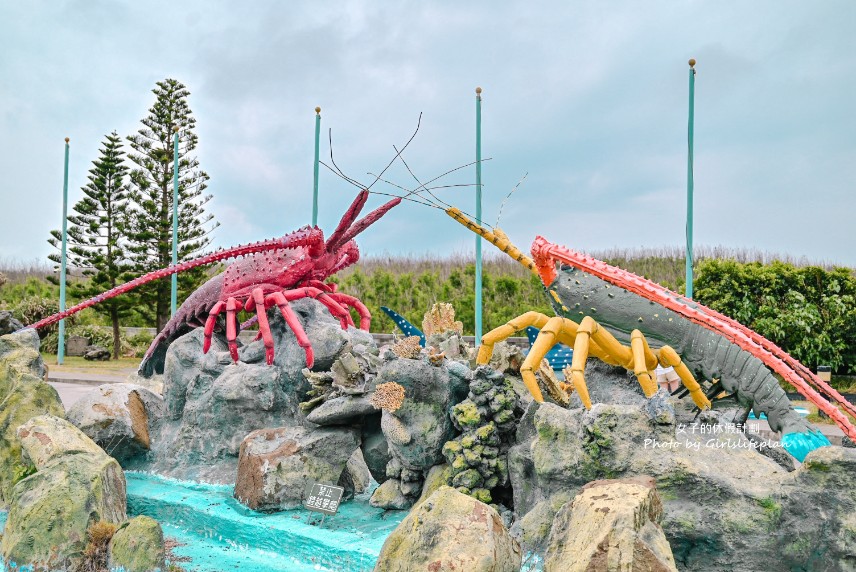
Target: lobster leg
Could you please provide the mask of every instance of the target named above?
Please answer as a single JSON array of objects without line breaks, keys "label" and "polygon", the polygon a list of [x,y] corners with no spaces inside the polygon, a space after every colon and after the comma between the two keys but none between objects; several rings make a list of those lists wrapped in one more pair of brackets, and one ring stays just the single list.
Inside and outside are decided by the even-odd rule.
[{"label": "lobster leg", "polygon": [[681,359],[675,350],[669,346],[664,346],[658,350],[658,359],[661,365],[665,367],[673,367],[675,371],[680,378],[684,386],[689,392],[692,399],[697,406],[702,410],[711,408],[711,403],[696,380],[693,375]]},{"label": "lobster leg", "polygon": [[251,311],[255,309],[258,318],[259,332],[262,337],[264,343],[266,359],[266,364],[273,365],[274,351],[273,339],[266,311],[264,291],[260,288],[256,288],[251,291],[251,296],[247,301],[245,308],[246,311]]},{"label": "lobster leg", "polygon": [[[559,317],[548,318],[548,320],[541,330],[523,364],[520,371],[526,385],[531,389],[530,384],[526,382],[528,376],[537,388],[533,370],[537,368],[548,352],[557,342],[575,343],[574,336],[577,340],[581,339],[578,335],[582,328],[582,324],[578,325],[567,318]],[[591,409],[591,402],[589,392],[582,373],[590,345],[587,342],[578,359],[576,347],[572,363],[572,371],[571,384],[564,384],[562,388],[567,390],[571,385],[577,392],[582,402],[587,409]],[[590,344],[596,356],[608,361],[607,357],[597,344]],[[579,369],[577,376],[574,371],[576,365]],[[538,395],[534,396],[539,402],[540,390]]]},{"label": "lobster leg", "polygon": [[488,332],[482,338],[477,359],[477,363],[481,365],[486,364],[490,361],[495,343],[502,341],[513,335],[517,332],[531,326],[542,329],[549,319],[549,317],[539,312],[531,311],[525,313],[503,325]]},{"label": "lobster leg", "polygon": [[312,279],[306,282],[306,286],[314,287],[320,290],[331,293],[336,292],[338,285],[333,282],[327,283],[317,280]]},{"label": "lobster leg", "polygon": [[344,307],[354,308],[357,312],[359,316],[359,328],[365,331],[369,331],[371,320],[371,314],[366,306],[357,298],[343,293],[330,293],[329,297]]},{"label": "lobster leg", "polygon": [[343,329],[354,325],[350,313],[334,300],[325,292],[316,287],[304,287],[291,290],[285,290],[284,295],[289,302],[308,297],[315,299],[326,306],[333,316],[339,319]]},{"label": "lobster leg", "polygon": [[[344,308],[354,308],[357,312],[360,318],[360,324],[359,328],[365,331],[369,331],[371,320],[371,314],[367,307],[357,298],[346,294],[337,292],[338,285],[334,282],[326,283],[316,280],[308,280],[307,285],[326,292],[330,298]],[[349,323],[354,326],[352,319]]]},{"label": "lobster leg", "polygon": [[220,313],[224,310],[226,305],[224,301],[219,301],[214,306],[210,311],[210,312],[205,325],[204,334],[203,353],[207,353],[209,351],[211,344],[213,331],[216,325],[217,319]]},{"label": "lobster leg", "polygon": [[280,292],[276,292],[267,296],[265,300],[266,305],[273,304],[277,305],[283,317],[295,335],[298,343],[304,350],[306,354],[307,367],[312,368],[314,361],[314,353],[309,339],[296,314],[289,304],[285,296]]},{"label": "lobster leg", "polygon": [[236,341],[237,337],[237,313],[242,309],[243,305],[240,301],[230,297],[226,302],[226,336],[230,354],[234,362],[239,361]]},{"label": "lobster leg", "polygon": [[650,349],[648,344],[642,333],[638,330],[634,330],[631,334],[631,351],[633,363],[633,370],[641,387],[646,397],[650,398],[657,392],[658,388],[653,372],[658,362],[657,358]]}]

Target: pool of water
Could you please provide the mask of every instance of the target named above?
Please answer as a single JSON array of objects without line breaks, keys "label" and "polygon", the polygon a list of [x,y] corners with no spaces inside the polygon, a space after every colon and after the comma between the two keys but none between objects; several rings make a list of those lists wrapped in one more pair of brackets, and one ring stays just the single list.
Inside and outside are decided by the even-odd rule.
[{"label": "pool of water", "polygon": [[[369,571],[373,569],[384,540],[406,515],[406,511],[385,511],[371,507],[368,503],[370,491],[342,504],[337,514],[321,519],[321,514],[299,509],[272,514],[257,513],[246,508],[231,497],[233,486],[205,484],[175,480],[143,473],[126,472],[129,516],[146,515],[160,521],[166,536],[181,543],[173,551],[177,564],[190,572],[256,571],[260,572]],[[5,525],[6,513],[0,510],[0,532]],[[0,572],[6,569],[0,561]]]},{"label": "pool of water", "polygon": [[159,520],[166,536],[174,538],[183,544],[173,551],[176,556],[191,559],[177,564],[192,572],[223,572],[235,570],[251,570],[263,572],[346,570],[360,571],[372,569],[385,539],[407,514],[403,511],[384,511],[368,505],[369,492],[342,504],[336,515],[326,517],[322,524],[320,514],[300,509],[271,514],[257,513],[246,508],[232,497],[233,486],[184,482],[147,474],[127,472],[128,516],[143,514]]}]

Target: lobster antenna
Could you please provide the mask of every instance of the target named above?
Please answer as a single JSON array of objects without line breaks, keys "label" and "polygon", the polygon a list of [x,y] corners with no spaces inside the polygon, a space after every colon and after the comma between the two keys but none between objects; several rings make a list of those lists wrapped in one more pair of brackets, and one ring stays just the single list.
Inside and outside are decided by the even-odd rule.
[{"label": "lobster antenna", "polygon": [[449,204],[444,201],[431,192],[431,189],[427,188],[422,183],[416,176],[404,158],[402,152],[400,152],[393,145],[393,147],[398,153],[398,157],[407,170],[419,186],[411,192],[418,194],[418,189],[422,188],[434,199],[439,203],[450,209],[452,205]]},{"label": "lobster antenna", "polygon": [[524,175],[506,196],[503,200],[500,206],[496,222],[494,228],[499,227],[499,223],[501,218],[503,208],[508,200],[512,195],[520,186],[528,175],[528,171]]},{"label": "lobster antenna", "polygon": [[[434,202],[429,198],[421,194],[420,191],[407,189],[407,188],[392,182],[385,179],[380,179],[380,181],[408,193],[404,195],[400,195],[389,193],[383,193],[375,191],[370,191],[370,193],[379,195],[396,197],[413,202],[440,209],[445,211],[449,208],[455,208],[451,205],[444,207]],[[473,183],[461,183],[459,184],[440,185],[426,188],[432,190],[447,188],[462,187],[470,187],[476,185]],[[414,194],[424,200],[418,201],[409,197]],[[476,218],[463,211],[459,211],[474,219]]]},{"label": "lobster antenna", "polygon": [[[335,161],[333,153],[332,134],[332,127],[328,131],[330,154],[331,162],[335,168],[333,172],[337,174],[346,181],[350,183],[361,190],[365,188],[363,184],[351,178],[346,176],[343,171],[339,168]],[[331,168],[322,162],[318,162],[322,164],[329,169]]]},{"label": "lobster antenna", "polygon": [[322,165],[329,170],[336,176],[341,178],[350,184],[362,190],[363,186],[345,176],[336,169],[324,162],[319,160],[319,164]]},{"label": "lobster antenna", "polygon": [[[380,181],[398,189],[407,192],[407,196],[415,194],[429,201],[429,199],[420,194],[420,192],[415,189],[411,190],[401,185],[395,183],[386,179],[381,178]],[[458,184],[439,185],[430,187],[426,187],[426,190],[431,190],[460,187],[471,187],[477,185],[474,183],[456,183]],[[375,176],[371,173],[366,173],[370,175]]]},{"label": "lobster antenna", "polygon": [[[479,224],[483,224],[490,227],[474,216],[466,212],[452,206],[446,207],[441,206],[433,202],[418,191],[414,190],[409,190],[404,187],[380,178],[380,182],[384,182],[392,186],[408,192],[404,195],[400,195],[391,193],[384,193],[376,191],[368,191],[372,194],[395,197],[413,202],[419,204],[432,207],[447,212],[453,209],[465,215],[473,220],[478,220]],[[468,186],[474,186],[474,184],[456,184],[452,185],[446,185],[430,187],[432,189],[457,187]],[[424,200],[420,201],[410,198],[414,194]]]},{"label": "lobster antenna", "polygon": [[491,160],[491,158],[486,158],[479,161],[474,161],[460,166],[449,170],[434,178],[421,185],[413,191],[418,193],[418,189],[425,187],[443,177],[461,169],[474,165],[480,162],[485,162]]},{"label": "lobster antenna", "polygon": [[433,203],[420,201],[406,196],[397,195],[393,193],[387,193],[376,191],[371,191],[371,194],[376,194],[374,195],[393,197],[412,202],[418,204],[434,208],[441,210],[446,210],[441,207]]},{"label": "lobster antenna", "polygon": [[369,191],[378,181],[383,174],[387,171],[400,155],[409,145],[413,140],[418,132],[421,125],[422,112],[420,112],[418,119],[416,128],[411,136],[402,148],[402,150],[397,152],[387,165],[380,173],[375,179],[372,184],[365,188]]},{"label": "lobster antenna", "polygon": [[[420,189],[429,189],[448,188],[462,186],[476,186],[472,184],[441,185],[441,186],[428,187],[431,183],[456,171],[479,163],[480,161],[474,161],[451,169],[431,179],[412,190],[408,191],[407,195],[415,194],[426,200],[430,200],[425,196],[420,194]],[[489,227],[489,226],[469,213],[458,209],[462,213],[466,215],[473,220],[475,220],[479,223]],[[406,189],[398,185],[396,185],[384,180],[384,182],[406,191]],[[492,160],[491,158],[483,158],[481,162]],[[436,205],[439,208],[443,208]],[[455,208],[450,206],[449,208]],[[368,174],[373,176],[371,173]]]}]

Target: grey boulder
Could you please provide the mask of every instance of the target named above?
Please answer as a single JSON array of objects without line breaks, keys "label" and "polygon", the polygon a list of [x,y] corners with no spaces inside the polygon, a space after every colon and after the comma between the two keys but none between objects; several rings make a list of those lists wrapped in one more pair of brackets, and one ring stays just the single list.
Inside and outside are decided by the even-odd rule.
[{"label": "grey boulder", "polygon": [[69,421],[121,463],[149,450],[151,445],[151,433],[153,425],[165,412],[162,398],[145,388],[131,383],[116,383],[103,385],[93,389],[72,405],[67,415]]},{"label": "grey boulder", "polygon": [[459,571],[476,572],[517,572],[521,565],[521,554],[519,546],[511,537],[503,525],[500,515],[491,507],[448,486],[441,486],[436,492],[416,506],[391,534],[383,544],[374,572],[414,572],[418,571],[445,572]]},{"label": "grey boulder", "polygon": [[339,483],[349,459],[359,445],[359,434],[357,430],[345,428],[323,428],[311,430],[300,427],[280,427],[282,428],[257,430],[247,435],[241,445],[234,496],[240,502],[255,510],[268,512],[295,508],[301,505],[310,486],[315,483],[334,485]]}]

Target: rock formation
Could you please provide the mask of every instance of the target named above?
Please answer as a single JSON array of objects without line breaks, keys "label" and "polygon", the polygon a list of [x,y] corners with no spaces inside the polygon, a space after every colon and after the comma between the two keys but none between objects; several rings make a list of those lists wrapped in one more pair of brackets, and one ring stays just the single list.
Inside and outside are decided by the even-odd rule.
[{"label": "rock formation", "polygon": [[372,505],[384,508],[408,509],[421,493],[425,474],[433,466],[443,462],[442,446],[455,436],[457,432],[449,415],[451,408],[465,397],[471,372],[467,367],[459,362],[446,360],[436,366],[426,357],[415,359],[400,358],[389,351],[378,373],[378,384],[394,383],[404,389],[404,398],[400,406],[394,409],[388,408],[382,410],[380,427],[386,440],[390,458],[385,471],[385,479],[371,498]]},{"label": "rock formation", "polygon": [[123,523],[114,534],[110,540],[108,552],[108,563],[110,570],[121,569],[127,572],[149,572],[166,569],[165,559],[164,538],[163,532],[158,522],[151,518],[144,516],[137,516]]},{"label": "rock formation", "polygon": [[126,519],[126,496],[124,475],[119,464],[81,432],[65,420],[49,415],[42,415],[31,419],[18,429],[25,461],[35,471],[31,475],[17,482],[12,491],[8,516],[0,548],[6,561],[31,564],[48,569],[70,569],[82,559],[87,540],[85,533],[92,522],[102,521],[119,524]]},{"label": "rock formation", "polygon": [[554,519],[544,564],[544,572],[582,572],[593,571],[616,572],[677,572],[670,546],[658,523],[662,518],[662,505],[651,478],[636,477],[622,480],[599,480],[587,484],[572,502],[566,503]]},{"label": "rock formation", "polygon": [[520,570],[521,556],[520,548],[506,530],[498,513],[489,506],[450,487],[442,486],[428,498],[413,509],[385,541],[374,572],[413,572],[420,571],[443,572],[461,571],[474,572],[516,572]]},{"label": "rock formation", "polygon": [[359,445],[359,434],[357,430],[332,429],[326,428],[310,430],[299,427],[285,427],[276,429],[264,429],[255,431],[246,436],[241,446],[234,495],[239,501],[256,510],[265,511],[274,511],[294,508],[302,505],[307,490],[314,482],[335,485],[339,483],[348,461]]},{"label": "rock formation", "polygon": [[155,425],[164,414],[163,398],[143,387],[128,383],[115,383],[97,387],[80,398],[68,411],[68,420],[94,441],[110,455],[122,463],[148,451],[151,446],[151,434]]}]

